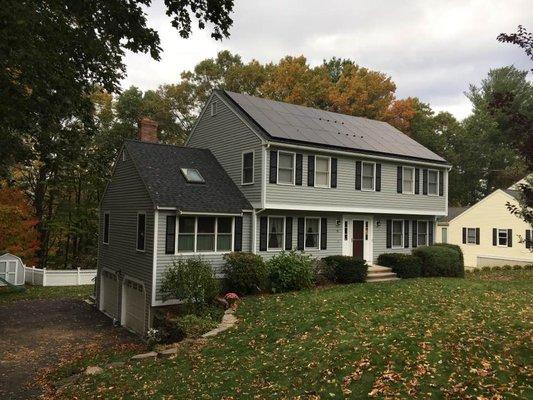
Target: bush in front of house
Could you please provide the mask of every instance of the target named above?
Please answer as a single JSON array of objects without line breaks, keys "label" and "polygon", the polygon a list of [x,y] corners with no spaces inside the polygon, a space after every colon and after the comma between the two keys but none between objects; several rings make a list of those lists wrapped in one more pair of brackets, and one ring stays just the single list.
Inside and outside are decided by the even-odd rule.
[{"label": "bush in front of house", "polygon": [[460,253],[450,246],[438,246],[433,245],[419,247],[413,250],[412,254],[421,259],[422,276],[429,277],[464,277],[464,264]]},{"label": "bush in front of house", "polygon": [[333,256],[329,256],[322,259],[332,269],[334,277],[334,281],[338,283],[361,283],[366,281],[368,267],[365,260],[356,257],[337,255]]},{"label": "bush in front of house", "polygon": [[378,265],[391,268],[393,272],[397,274],[397,276],[403,279],[410,278],[416,278],[422,275],[421,259],[416,256],[408,254],[396,253],[383,253],[378,258]]},{"label": "bush in front of house", "polygon": [[185,259],[175,259],[173,263],[165,272],[162,278],[161,291],[164,300],[173,299],[181,300],[186,313],[200,314],[209,304],[211,304],[219,292],[219,283],[214,274],[211,264],[200,257],[194,257]]},{"label": "bush in front of house", "polygon": [[314,264],[314,277],[315,285],[320,286],[329,284],[335,282],[335,272],[333,266],[325,262],[324,259],[317,259]]},{"label": "bush in front of house", "polygon": [[293,251],[281,253],[268,260],[267,265],[269,272],[269,278],[271,290],[275,293],[306,289],[313,286],[314,280],[314,260],[308,255]]},{"label": "bush in front of house", "polygon": [[235,252],[224,255],[225,263],[223,267],[223,271],[225,275],[225,285],[228,291],[232,291],[241,295],[252,294],[265,290],[268,286],[268,269],[262,257],[256,254],[245,252]]},{"label": "bush in front of house", "polygon": [[460,246],[458,245],[447,243],[436,243],[432,245],[435,246],[440,246],[452,249],[458,252],[460,256],[460,260],[463,265],[464,265],[464,255]]}]

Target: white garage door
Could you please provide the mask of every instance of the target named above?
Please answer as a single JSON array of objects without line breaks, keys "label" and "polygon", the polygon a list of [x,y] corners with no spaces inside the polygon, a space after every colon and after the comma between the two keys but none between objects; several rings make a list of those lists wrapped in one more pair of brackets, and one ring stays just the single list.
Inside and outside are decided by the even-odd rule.
[{"label": "white garage door", "polygon": [[123,300],[123,304],[124,316],[123,320],[126,327],[140,334],[144,334],[145,301],[145,297],[144,288],[142,284],[127,279],[124,281]]},{"label": "white garage door", "polygon": [[117,275],[103,269],[102,274],[102,286],[101,291],[102,307],[102,311],[111,316],[117,319],[118,313],[118,288]]}]

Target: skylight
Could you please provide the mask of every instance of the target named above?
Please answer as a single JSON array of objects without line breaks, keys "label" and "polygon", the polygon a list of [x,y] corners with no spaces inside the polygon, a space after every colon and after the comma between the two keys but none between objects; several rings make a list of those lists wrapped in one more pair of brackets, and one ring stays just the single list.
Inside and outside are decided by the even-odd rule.
[{"label": "skylight", "polygon": [[205,180],[197,169],[193,168],[181,168],[181,171],[187,182],[192,183],[205,183]]}]

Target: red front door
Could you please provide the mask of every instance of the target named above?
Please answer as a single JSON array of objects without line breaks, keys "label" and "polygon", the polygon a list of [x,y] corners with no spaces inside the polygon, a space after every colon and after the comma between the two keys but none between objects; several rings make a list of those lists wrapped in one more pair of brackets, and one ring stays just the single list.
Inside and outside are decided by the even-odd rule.
[{"label": "red front door", "polygon": [[353,256],[363,259],[364,257],[364,221],[353,220],[353,237],[352,241],[353,247]]}]

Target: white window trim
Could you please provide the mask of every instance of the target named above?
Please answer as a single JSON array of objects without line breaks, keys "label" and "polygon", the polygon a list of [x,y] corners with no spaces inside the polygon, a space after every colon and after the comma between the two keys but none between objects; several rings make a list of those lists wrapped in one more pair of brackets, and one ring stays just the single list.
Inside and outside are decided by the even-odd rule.
[{"label": "white window trim", "polygon": [[[304,250],[320,250],[321,240],[321,218],[319,217],[305,217],[304,230]],[[317,246],[315,247],[308,247],[305,245],[306,241],[307,229],[307,221],[310,220],[317,220],[318,222],[318,235]]]},{"label": "white window trim", "polygon": [[[327,156],[319,156],[315,155],[314,158],[315,158],[314,167],[314,181],[315,185],[313,186],[320,188],[331,188],[331,157]],[[318,186],[316,177],[317,175],[317,158],[327,159],[328,161],[328,166],[327,177],[328,175],[327,181],[327,185],[319,185]]]},{"label": "white window trim", "polygon": [[218,111],[218,102],[217,100],[213,100],[210,105],[210,113],[211,117],[217,115]]},{"label": "white window trim", "polygon": [[[376,162],[362,161],[361,164],[361,191],[369,191],[367,192],[375,191],[376,181]],[[364,165],[367,164],[372,164],[373,166],[373,185],[372,189],[364,188],[363,182],[364,180]]]},{"label": "white window trim", "polygon": [[[142,252],[143,254],[146,250],[146,243],[147,225],[146,212],[137,212],[136,223],[136,228],[135,247],[137,252]],[[140,215],[144,215],[144,245],[144,249],[139,249],[138,247],[139,227],[139,217]]]},{"label": "white window trim", "polygon": [[[286,216],[272,215],[267,217],[267,251],[275,252],[282,251],[285,249],[285,245],[286,225]],[[283,221],[282,240],[282,244],[280,248],[270,248],[269,245],[270,226],[270,222],[271,218],[281,218]]]},{"label": "white window trim", "polygon": [[[402,166],[402,194],[415,194],[415,168],[413,167]],[[411,169],[412,173],[411,172],[412,186],[412,191],[408,192],[404,190],[405,185],[404,184],[404,178],[405,170],[407,169]]]},{"label": "white window trim", "polygon": [[[476,228],[471,228],[467,227],[466,230],[466,244],[471,245],[477,245],[477,232]],[[469,230],[473,230],[474,232],[474,242],[469,242]]]},{"label": "white window trim", "polygon": [[[203,255],[226,254],[230,253],[234,251],[235,225],[235,217],[232,215],[216,215],[218,216],[200,215],[196,216],[194,215],[185,215],[182,217],[190,218],[194,218],[194,251],[179,252],[178,247],[178,243],[180,216],[177,217],[176,226],[175,242],[176,240],[174,255],[180,256],[195,255]],[[215,218],[214,247],[214,251],[197,251],[198,225],[198,217],[211,217]],[[218,235],[218,218],[231,218],[231,238],[230,242],[231,246],[229,250],[218,251],[218,245],[217,241]],[[191,233],[187,233],[184,235],[191,235]]]},{"label": "white window trim", "polygon": [[[504,228],[497,228],[497,247],[508,247],[509,241],[508,229]],[[505,232],[506,241],[505,245],[501,245],[499,240],[500,238],[500,231]]]},{"label": "white window trim", "polygon": [[[428,169],[427,184],[427,195],[430,196],[439,196],[440,179],[440,175],[438,170],[434,169]],[[429,176],[430,172],[435,172],[437,177],[436,184],[436,193],[434,194],[430,193],[429,187],[430,188],[429,180]]]},{"label": "white window trim", "polygon": [[[395,249],[399,249],[404,248],[405,244],[405,227],[404,225],[405,221],[401,219],[393,219],[391,225],[391,248]],[[402,237],[402,241],[401,245],[394,245],[394,222],[401,222],[402,226],[401,233]]]},{"label": "white window trim", "polygon": [[[255,151],[253,150],[247,150],[242,152],[241,161],[241,185],[244,186],[249,185],[253,185],[255,182]],[[246,154],[250,154],[251,153],[252,155],[252,181],[250,182],[244,182],[244,157]]]},{"label": "white window trim", "polygon": [[[296,166],[296,153],[294,152],[282,151],[278,151],[277,167],[276,172],[277,176],[276,177],[276,183],[280,185],[293,186],[295,186]],[[288,154],[292,156],[293,164],[293,170],[292,183],[288,183],[282,182],[279,181],[279,171],[280,167],[279,156],[281,154]]]},{"label": "white window trim", "polygon": [[[417,247],[420,246],[427,246],[429,242],[429,221],[427,220],[416,220],[417,226],[417,235],[416,239]],[[426,231],[425,236],[426,234],[426,239],[424,244],[420,244],[418,239],[420,234],[419,223],[421,223],[422,222],[426,224]]]},{"label": "white window trim", "polygon": [[[110,225],[111,221],[110,217],[110,213],[111,212],[107,211],[105,212],[104,213],[104,225],[102,235],[102,243],[106,245],[109,245],[110,239]],[[108,221],[109,221],[107,229],[107,243],[105,240],[105,232],[106,228],[105,219],[106,214],[108,217]]]}]

